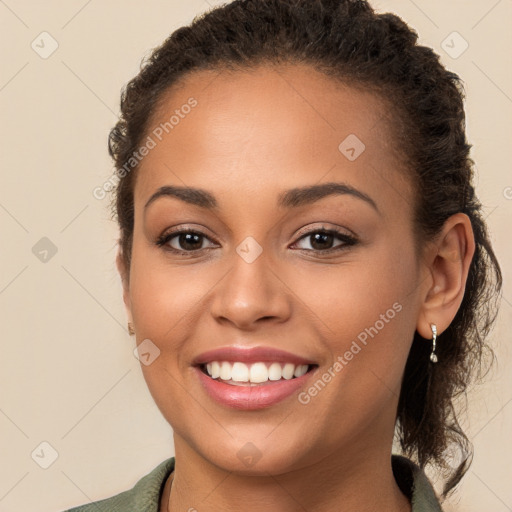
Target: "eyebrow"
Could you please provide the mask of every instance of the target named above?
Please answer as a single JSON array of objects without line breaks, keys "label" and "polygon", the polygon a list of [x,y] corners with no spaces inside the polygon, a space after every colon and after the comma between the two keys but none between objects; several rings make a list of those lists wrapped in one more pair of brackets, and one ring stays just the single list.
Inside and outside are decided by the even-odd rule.
[{"label": "eyebrow", "polygon": [[[369,196],[361,191],[347,184],[335,182],[321,184],[290,189],[279,195],[277,205],[286,208],[295,208],[311,204],[331,195],[350,195],[366,202],[375,210],[380,213],[375,201]],[[214,195],[203,189],[190,187],[172,186],[162,186],[149,199],[144,206],[146,208],[157,199],[161,197],[171,197],[179,199],[189,204],[210,210],[217,210],[219,205]]]}]

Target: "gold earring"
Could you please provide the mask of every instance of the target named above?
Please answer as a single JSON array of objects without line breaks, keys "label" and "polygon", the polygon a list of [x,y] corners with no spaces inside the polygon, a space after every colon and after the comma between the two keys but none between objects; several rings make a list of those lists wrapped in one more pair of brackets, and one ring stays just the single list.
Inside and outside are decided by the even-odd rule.
[{"label": "gold earring", "polygon": [[430,360],[433,364],[438,362],[438,358],[436,354],[435,353],[436,346],[437,332],[437,328],[435,324],[431,324],[432,336],[432,351],[430,355]]},{"label": "gold earring", "polygon": [[135,329],[134,331],[133,324],[130,322],[128,322],[128,331],[130,336],[135,334]]}]

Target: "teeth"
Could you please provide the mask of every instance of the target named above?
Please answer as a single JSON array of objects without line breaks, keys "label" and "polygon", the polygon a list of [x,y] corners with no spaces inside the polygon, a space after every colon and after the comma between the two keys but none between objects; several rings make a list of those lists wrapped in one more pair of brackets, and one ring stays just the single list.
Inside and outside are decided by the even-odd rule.
[{"label": "teeth", "polygon": [[212,378],[218,378],[220,375],[220,366],[218,362],[216,361],[215,361],[211,363],[211,372],[208,370]]},{"label": "teeth", "polygon": [[249,368],[244,364],[240,362],[236,362],[232,364],[231,373],[231,380],[238,382],[249,382]]},{"label": "teeth", "polygon": [[282,372],[283,378],[287,379],[288,380],[293,378],[295,367],[293,364],[289,363],[285,364]]},{"label": "teeth", "polygon": [[220,379],[225,380],[230,380],[231,378],[231,371],[232,365],[228,362],[223,362],[221,363],[220,372],[220,376],[219,374]]},{"label": "teeth", "polygon": [[269,380],[273,381],[280,380],[282,376],[282,368],[280,364],[276,362],[271,364],[268,370],[269,378]]},{"label": "teeth", "polygon": [[211,361],[206,364],[206,370],[209,376],[215,379],[220,378],[221,380],[239,382],[261,383],[269,381],[277,381],[283,379],[287,380],[304,375],[308,370],[308,365],[295,365],[291,363],[287,363],[282,366],[279,362],[275,362],[268,365],[263,362],[257,362],[250,365],[240,362]]},{"label": "teeth", "polygon": [[269,378],[269,373],[267,368],[264,363],[255,363],[250,367],[249,374],[249,381],[253,383],[257,383],[266,382]]}]

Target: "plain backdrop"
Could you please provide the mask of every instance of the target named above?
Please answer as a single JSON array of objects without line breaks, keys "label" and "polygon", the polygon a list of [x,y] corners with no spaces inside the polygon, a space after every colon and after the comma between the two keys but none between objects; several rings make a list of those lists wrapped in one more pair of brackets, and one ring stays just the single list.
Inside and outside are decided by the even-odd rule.
[{"label": "plain backdrop", "polygon": [[[104,498],[127,489],[165,459],[173,455],[172,431],[154,404],[133,353],[136,341],[128,336],[119,280],[114,263],[117,226],[110,219],[108,199],[96,200],[92,190],[110,178],[112,167],[106,144],[108,132],[117,119],[120,88],[138,72],[140,59],[177,28],[217,4],[211,0],[155,0],[139,1],[105,0],[0,1],[2,63],[0,71],[1,144],[0,233],[0,321],[0,511],[57,512],[73,505]],[[484,383],[470,392],[468,413],[463,422],[475,446],[474,464],[445,510],[506,512],[512,510],[511,464],[512,454],[512,371],[510,342],[512,329],[511,244],[512,199],[511,146],[512,138],[512,0],[377,0],[372,3],[378,11],[394,11],[419,32],[421,42],[434,48],[447,66],[463,78],[466,88],[467,130],[477,171],[477,191],[484,205],[495,248],[504,272],[504,297],[498,321],[490,339],[499,361]]]}]

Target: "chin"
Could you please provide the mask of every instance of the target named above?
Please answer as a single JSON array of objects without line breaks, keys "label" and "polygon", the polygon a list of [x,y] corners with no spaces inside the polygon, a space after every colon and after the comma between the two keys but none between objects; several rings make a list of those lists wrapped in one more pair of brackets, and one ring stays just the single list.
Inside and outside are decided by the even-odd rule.
[{"label": "chin", "polygon": [[284,446],[280,440],[269,441],[267,433],[260,435],[259,440],[251,441],[245,440],[235,440],[230,438],[230,442],[218,443],[214,440],[202,449],[197,450],[207,461],[223,470],[241,475],[252,476],[261,476],[278,475],[299,469],[306,465],[305,460],[311,461],[304,453],[304,444],[299,437],[296,442],[292,442],[288,435],[288,446]]}]

